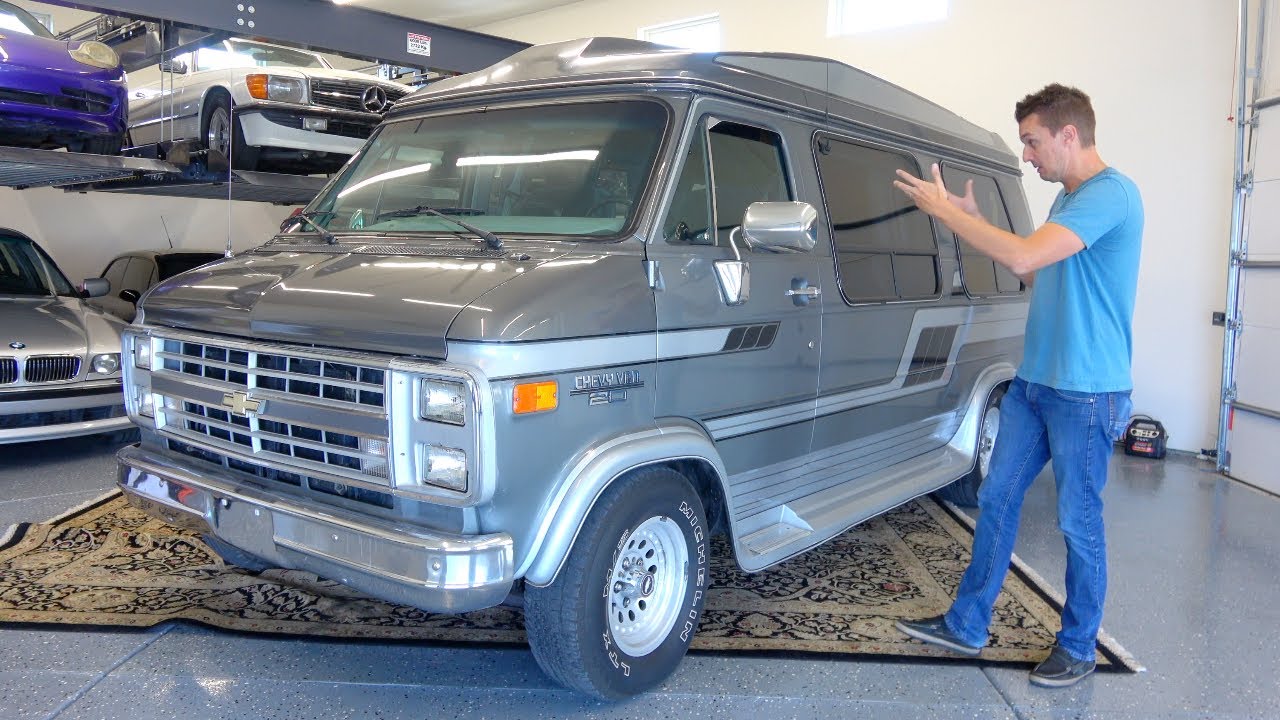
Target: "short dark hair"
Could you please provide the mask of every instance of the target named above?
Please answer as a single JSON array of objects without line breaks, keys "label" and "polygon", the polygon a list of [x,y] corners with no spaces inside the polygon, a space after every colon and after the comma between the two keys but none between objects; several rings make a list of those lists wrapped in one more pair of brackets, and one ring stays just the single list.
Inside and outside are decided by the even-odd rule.
[{"label": "short dark hair", "polygon": [[1015,105],[1015,118],[1019,123],[1032,114],[1037,114],[1041,123],[1055,136],[1066,125],[1075,125],[1082,147],[1093,147],[1095,140],[1095,115],[1088,95],[1076,88],[1054,83],[1047,86],[1035,93],[1028,95]]}]

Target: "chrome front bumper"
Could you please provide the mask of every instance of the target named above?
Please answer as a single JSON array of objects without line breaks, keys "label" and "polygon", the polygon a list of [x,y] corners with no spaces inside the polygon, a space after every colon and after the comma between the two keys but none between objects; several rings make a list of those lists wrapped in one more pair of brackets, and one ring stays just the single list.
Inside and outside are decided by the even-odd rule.
[{"label": "chrome front bumper", "polygon": [[458,613],[497,605],[507,597],[513,584],[513,541],[508,534],[466,536],[437,533],[327,507],[312,507],[286,496],[234,483],[215,474],[184,466],[162,454],[131,445],[118,452],[118,484],[131,504],[172,524],[212,534],[246,552],[281,567],[307,570],[367,592],[374,596],[436,612]]}]

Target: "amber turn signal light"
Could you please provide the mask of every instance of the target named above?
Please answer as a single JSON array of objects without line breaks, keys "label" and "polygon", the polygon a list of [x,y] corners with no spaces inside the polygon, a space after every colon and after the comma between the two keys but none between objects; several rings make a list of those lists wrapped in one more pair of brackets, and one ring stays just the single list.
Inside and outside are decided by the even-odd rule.
[{"label": "amber turn signal light", "polygon": [[513,395],[513,413],[518,414],[525,414],[557,409],[558,403],[558,384],[554,381],[532,383],[524,383],[515,385]]},{"label": "amber turn signal light", "polygon": [[264,74],[250,74],[245,77],[246,86],[251,97],[258,99],[268,99],[268,75]]}]

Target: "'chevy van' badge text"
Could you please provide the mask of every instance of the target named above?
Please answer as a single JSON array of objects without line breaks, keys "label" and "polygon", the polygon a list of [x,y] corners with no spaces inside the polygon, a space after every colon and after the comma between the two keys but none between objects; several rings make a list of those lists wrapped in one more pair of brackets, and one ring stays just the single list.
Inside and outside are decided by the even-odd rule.
[{"label": "'chevy van' badge text", "polygon": [[571,395],[587,394],[590,407],[627,401],[627,389],[643,387],[643,382],[638,371],[626,370],[596,374],[575,376],[574,385]]},{"label": "'chevy van' badge text", "polygon": [[570,394],[580,394],[599,390],[637,388],[644,385],[639,372],[634,370],[619,371],[575,376],[574,381],[574,389]]}]

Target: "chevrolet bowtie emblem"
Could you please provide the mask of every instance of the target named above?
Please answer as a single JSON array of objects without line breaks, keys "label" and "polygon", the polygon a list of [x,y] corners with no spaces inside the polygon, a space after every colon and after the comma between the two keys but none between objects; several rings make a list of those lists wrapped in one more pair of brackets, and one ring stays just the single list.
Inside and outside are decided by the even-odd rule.
[{"label": "chevrolet bowtie emblem", "polygon": [[246,393],[238,392],[224,394],[222,400],[223,405],[227,407],[233,415],[246,417],[251,413],[257,413],[263,411],[266,405],[266,400],[251,399]]}]

